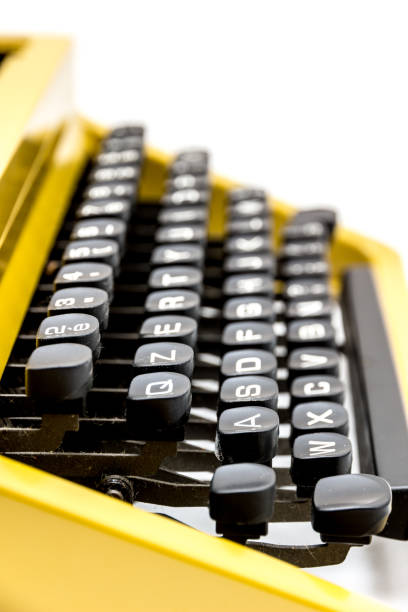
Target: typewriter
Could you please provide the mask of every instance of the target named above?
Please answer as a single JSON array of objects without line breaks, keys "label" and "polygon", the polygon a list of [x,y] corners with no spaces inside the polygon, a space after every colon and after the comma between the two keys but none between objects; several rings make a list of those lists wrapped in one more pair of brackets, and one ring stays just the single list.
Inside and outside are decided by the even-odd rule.
[{"label": "typewriter", "polygon": [[[137,124],[104,129],[73,116],[66,91],[69,44],[64,40],[26,39],[7,43],[0,74],[0,91],[10,103],[3,112],[4,140],[0,151],[1,363],[0,404],[0,490],[3,525],[3,557],[0,599],[4,610],[97,610],[247,608],[290,610],[379,610],[383,607],[297,569],[343,563],[351,547],[368,547],[373,537],[408,539],[407,331],[405,283],[398,257],[385,247],[340,228],[334,210],[320,207],[297,211],[268,197],[260,187],[242,186],[213,175],[207,150],[185,150],[169,156],[147,147],[145,129]],[[23,73],[32,84],[22,100],[14,86]]]}]

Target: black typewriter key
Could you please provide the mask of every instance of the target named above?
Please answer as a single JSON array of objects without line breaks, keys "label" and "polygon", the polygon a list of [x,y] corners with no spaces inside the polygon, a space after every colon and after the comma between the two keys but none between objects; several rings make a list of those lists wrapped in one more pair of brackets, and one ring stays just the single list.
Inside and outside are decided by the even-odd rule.
[{"label": "black typewriter key", "polygon": [[300,241],[309,240],[313,241],[320,240],[327,240],[329,236],[328,230],[325,224],[319,221],[308,221],[304,223],[291,223],[286,225],[283,230],[283,240],[287,242],[290,241]]},{"label": "black typewriter key", "polygon": [[269,522],[273,516],[276,482],[275,473],[271,467],[254,463],[237,463],[218,467],[215,472],[210,486],[209,509],[211,518],[216,521],[216,532],[232,538],[256,538],[267,534]]},{"label": "black typewriter key", "polygon": [[143,342],[151,342],[168,339],[184,343],[190,346],[194,346],[197,338],[197,322],[192,318],[180,315],[164,315],[160,316],[148,317],[143,323],[140,330],[140,337]]},{"label": "black typewriter key", "polygon": [[220,416],[217,428],[217,452],[224,463],[238,463],[242,462],[269,463],[276,454],[278,446],[279,428],[279,418],[276,412],[267,408],[250,406],[227,409]]},{"label": "black typewriter key", "polygon": [[145,312],[150,315],[157,314],[180,314],[195,318],[199,316],[200,300],[200,296],[195,292],[187,290],[169,290],[165,291],[154,291],[147,296],[145,303]]},{"label": "black typewriter key", "polygon": [[328,247],[327,242],[323,241],[314,241],[310,242],[290,242],[283,244],[279,252],[279,257],[281,261],[289,260],[293,260],[305,258],[310,259],[310,260],[323,258],[326,256]]},{"label": "black typewriter key", "polygon": [[79,263],[66,265],[60,268],[54,281],[54,291],[71,287],[92,287],[104,290],[111,296],[113,289],[113,274],[112,267],[108,265],[100,263]]},{"label": "black typewriter key", "polygon": [[232,220],[227,223],[227,233],[231,236],[245,234],[243,235],[258,234],[268,234],[271,230],[271,223],[269,218],[261,217],[254,217],[247,219],[238,219]]},{"label": "black typewriter key", "polygon": [[278,397],[278,385],[272,378],[264,376],[239,376],[226,379],[221,386],[219,401],[219,411],[220,413],[229,408],[241,406],[263,406],[272,409],[276,409]]},{"label": "black typewriter key", "polygon": [[312,278],[316,279],[321,278],[326,279],[330,270],[328,262],[323,259],[317,259],[313,260],[307,259],[300,259],[298,260],[293,260],[282,263],[279,268],[281,278],[286,280],[291,279],[304,278]]},{"label": "black typewriter key", "polygon": [[187,207],[183,208],[165,208],[158,213],[158,222],[163,225],[186,224],[190,223],[195,224],[206,223],[208,215],[206,208],[202,207]]},{"label": "black typewriter key", "polygon": [[139,124],[123,124],[125,125],[120,125],[112,129],[109,134],[107,138],[125,138],[132,137],[136,136],[140,138],[143,138],[145,130],[144,126]]},{"label": "black typewriter key", "polygon": [[340,361],[338,352],[335,349],[314,347],[312,346],[293,350],[288,357],[287,365],[289,372],[289,379],[293,379],[300,376],[319,374],[323,374],[333,376],[338,376],[339,370],[339,363]]},{"label": "black typewriter key", "polygon": [[[26,390],[27,395],[36,400],[49,400],[56,403],[84,398],[92,384],[93,372],[92,352],[90,348],[81,344],[63,343],[44,346],[35,349],[28,359],[25,372]],[[47,404],[47,412],[51,407]]]},{"label": "black typewriter key", "polygon": [[174,342],[159,342],[141,345],[137,350],[134,359],[133,365],[140,373],[157,372],[162,370],[173,371],[191,377],[194,366],[194,353],[191,347],[185,344]]},{"label": "black typewriter key", "polygon": [[221,365],[221,376],[225,378],[239,376],[250,375],[255,374],[275,378],[277,371],[277,361],[275,357],[271,352],[260,349],[244,349],[242,350],[232,350],[224,354]]},{"label": "black typewriter key", "polygon": [[106,238],[117,241],[122,250],[125,244],[127,227],[124,221],[120,219],[104,218],[100,218],[98,219],[84,220],[76,223],[73,228],[70,237],[71,240],[91,239],[96,238]]},{"label": "black typewriter key", "polygon": [[299,279],[286,282],[285,285],[283,295],[284,299],[289,300],[305,300],[324,299],[329,297],[330,293],[329,286],[326,280]]},{"label": "black typewriter key", "polygon": [[309,318],[316,318],[329,320],[331,319],[333,306],[331,300],[327,299],[323,299],[319,300],[295,300],[287,302],[285,314],[287,320]]},{"label": "black typewriter key", "polygon": [[326,226],[331,236],[335,228],[336,224],[336,212],[331,209],[316,208],[318,209],[310,209],[302,210],[295,214],[291,221],[294,225],[302,224],[310,222],[318,222],[322,223]]},{"label": "black typewriter key", "polygon": [[304,434],[321,432],[336,433],[344,435],[348,435],[348,413],[342,405],[334,402],[319,401],[302,404],[298,404],[294,409],[291,416],[291,435],[292,439]]},{"label": "black typewriter key", "polygon": [[170,169],[170,172],[173,176],[189,174],[200,175],[207,174],[208,170],[208,153],[205,151],[187,151],[178,155],[174,161]]},{"label": "black typewriter key", "polygon": [[[314,490],[312,510],[312,527],[324,536],[328,536],[327,540],[331,539],[336,540],[336,536],[341,540],[345,541],[349,538],[362,538],[380,533],[386,525],[392,506],[392,491],[387,481],[378,476],[365,474],[348,474],[326,477],[318,482]],[[321,538],[326,541],[326,537]]]},{"label": "black typewriter key", "polygon": [[126,403],[126,417],[127,423],[133,435],[137,438],[138,434],[146,430],[163,430],[182,424],[188,417],[191,405],[191,382],[185,375],[169,371],[161,371],[152,373],[142,374],[133,378],[130,385]]},{"label": "black typewriter key", "polygon": [[93,170],[91,172],[89,176],[89,180],[95,183],[103,182],[122,181],[136,181],[139,177],[140,172],[139,168],[134,165],[129,165],[121,164],[119,165],[113,165],[101,167],[97,167]]},{"label": "black typewriter key", "polygon": [[106,291],[92,287],[71,287],[73,288],[63,289],[58,291],[53,294],[48,305],[48,316],[51,316],[64,313],[83,313],[91,315],[97,318],[102,329],[106,328],[108,322],[109,312],[109,297]]},{"label": "black typewriter key", "polygon": [[188,265],[193,265],[202,266],[204,259],[204,251],[203,247],[197,244],[187,244],[179,245],[168,244],[155,247],[152,252],[151,259],[151,265],[154,266],[173,265],[177,264]]},{"label": "black typewriter key", "polygon": [[155,235],[155,240],[157,244],[170,244],[177,243],[181,244],[188,243],[203,243],[206,239],[206,228],[202,225],[173,225],[175,226],[163,227],[159,227]]},{"label": "black typewriter key", "polygon": [[225,258],[223,268],[225,273],[229,274],[242,273],[258,272],[274,274],[275,270],[275,258],[270,254],[253,254],[249,255],[230,255]]},{"label": "black typewriter key", "polygon": [[223,284],[222,290],[225,297],[255,295],[268,296],[272,297],[274,292],[274,283],[271,275],[259,273],[260,274],[235,274],[227,277]]},{"label": "black typewriter key", "polygon": [[271,239],[269,235],[265,234],[259,235],[238,235],[227,238],[224,244],[225,251],[229,254],[241,254],[246,255],[250,254],[267,253],[271,253]]},{"label": "black typewriter key", "polygon": [[243,188],[237,188],[230,190],[228,194],[229,202],[232,204],[234,204],[244,200],[258,200],[262,202],[266,202],[266,194],[263,189],[242,187]]},{"label": "black typewriter key", "polygon": [[258,216],[269,216],[269,211],[267,203],[259,200],[242,200],[238,202],[233,204],[229,206],[228,212],[229,220],[235,220],[245,218],[250,218]]},{"label": "black typewriter key", "polygon": [[136,149],[140,150],[143,145],[143,137],[140,135],[130,135],[125,137],[110,137],[104,140],[101,147],[103,152],[116,152],[125,151],[131,149]]},{"label": "black typewriter key", "polygon": [[352,448],[350,440],[346,436],[335,433],[320,432],[299,436],[295,439],[292,451],[291,474],[292,479],[295,484],[302,487],[313,487],[317,483],[319,479],[330,476],[349,473],[351,469],[352,459]]},{"label": "black typewriter key", "polygon": [[174,176],[166,181],[166,192],[169,193],[183,189],[187,189],[210,190],[210,184],[209,180],[206,175],[183,174],[179,174]]},{"label": "black typewriter key", "polygon": [[191,189],[181,189],[165,195],[162,199],[163,204],[170,207],[189,206],[193,205],[200,206],[207,205],[209,198],[209,193],[207,190]]},{"label": "black typewriter key", "polygon": [[345,390],[343,382],[336,377],[325,375],[316,375],[312,376],[302,376],[294,379],[291,385],[290,391],[292,398],[292,406],[304,402],[309,402],[318,400],[322,400],[343,403]]},{"label": "black typewriter key", "polygon": [[118,268],[120,259],[119,252],[119,246],[114,240],[102,239],[92,239],[88,240],[78,240],[70,242],[64,251],[62,259],[64,264],[68,264],[74,262],[93,261],[107,264],[111,266],[114,270]]},{"label": "black typewriter key", "polygon": [[313,345],[331,347],[335,346],[335,330],[331,324],[323,320],[318,320],[306,319],[293,321],[288,324],[287,335],[287,345],[289,350],[296,348]]},{"label": "black typewriter key", "polygon": [[100,338],[99,323],[95,316],[82,313],[67,313],[47,317],[41,322],[36,335],[36,347],[48,344],[65,342],[70,343],[79,343],[89,347],[92,350],[94,357],[98,357],[100,350]]},{"label": "black typewriter key", "polygon": [[97,201],[85,200],[77,209],[75,214],[78,219],[92,219],[96,217],[111,217],[121,219],[125,221],[128,221],[131,215],[132,206],[130,200],[124,199],[114,199],[110,199]]},{"label": "black typewriter key", "polygon": [[97,155],[95,162],[98,167],[113,166],[124,164],[125,165],[135,165],[140,163],[142,159],[141,151],[137,148],[132,148],[134,149],[130,149],[119,151],[114,151],[101,153]]},{"label": "black typewriter key", "polygon": [[148,282],[149,288],[153,290],[170,289],[178,288],[201,292],[203,279],[203,275],[200,269],[187,266],[170,266],[166,267],[159,267],[152,271],[149,277]]},{"label": "black typewriter key", "polygon": [[275,314],[272,300],[267,298],[252,296],[247,297],[231,298],[226,301],[223,308],[223,317],[225,321],[237,321],[249,319],[252,320],[261,320],[273,322],[275,318]]},{"label": "black typewriter key", "polygon": [[276,345],[276,337],[272,325],[268,323],[260,321],[245,321],[241,322],[235,322],[227,324],[224,328],[221,341],[224,349],[228,350],[236,348],[244,348],[249,347],[263,349],[268,351],[272,351]]},{"label": "black typewriter key", "polygon": [[125,198],[134,199],[136,192],[136,182],[110,182],[106,183],[90,184],[84,191],[84,198],[97,201],[100,200],[104,200],[114,198]]}]

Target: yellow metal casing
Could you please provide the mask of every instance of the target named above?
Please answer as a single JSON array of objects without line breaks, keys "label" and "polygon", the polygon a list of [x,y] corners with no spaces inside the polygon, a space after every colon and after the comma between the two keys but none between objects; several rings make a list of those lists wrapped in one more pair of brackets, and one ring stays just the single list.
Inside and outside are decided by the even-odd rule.
[{"label": "yellow metal casing", "polygon": [[[385,607],[308,574],[292,566],[228,541],[211,537],[162,517],[154,516],[96,492],[8,459],[0,457],[0,514],[3,526],[0,580],[0,608],[3,612],[84,611],[169,610],[248,609],[289,611],[381,611]],[[6,207],[0,214],[0,373],[4,367],[35,287],[79,177],[103,130],[73,116],[68,94],[59,96],[60,87],[66,93],[69,46],[67,42],[53,39],[17,39],[0,45],[0,53],[8,44],[14,51],[0,67],[0,130],[3,135],[3,118],[8,117],[7,138],[0,140],[0,195]],[[374,271],[406,405],[408,407],[408,390],[404,383],[408,368],[408,330],[406,316],[408,301],[402,269],[397,256],[386,247],[340,228],[331,255],[338,280],[342,269],[353,263],[367,262]],[[141,186],[141,198],[152,199],[160,197],[169,156],[148,148]],[[210,233],[216,235],[222,232],[222,213],[225,193],[234,183],[213,176],[214,194],[211,206]],[[275,218],[279,227],[294,209],[274,201]],[[23,96],[15,96],[23,82]]]}]

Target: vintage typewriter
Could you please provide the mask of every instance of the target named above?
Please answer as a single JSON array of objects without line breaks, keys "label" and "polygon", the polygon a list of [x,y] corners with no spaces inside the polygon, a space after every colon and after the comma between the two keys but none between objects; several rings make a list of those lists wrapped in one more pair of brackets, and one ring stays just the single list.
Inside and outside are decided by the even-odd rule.
[{"label": "vintage typewriter", "polygon": [[[325,207],[299,211],[269,199],[262,189],[238,185],[211,175],[208,152],[189,149],[168,157],[146,146],[144,127],[134,124],[104,130],[72,115],[66,76],[69,48],[67,41],[44,39],[5,40],[0,77],[3,140],[0,150],[1,363],[0,408],[0,491],[3,525],[0,595],[3,610],[91,610],[249,608],[288,610],[375,610],[383,607],[298,570],[343,562],[352,546],[369,546],[373,536],[406,540],[408,536],[408,440],[406,424],[407,296],[399,259],[385,247],[338,227],[335,211]],[[23,91],[16,89],[23,75],[28,81]],[[284,543],[289,530],[297,543]]]}]

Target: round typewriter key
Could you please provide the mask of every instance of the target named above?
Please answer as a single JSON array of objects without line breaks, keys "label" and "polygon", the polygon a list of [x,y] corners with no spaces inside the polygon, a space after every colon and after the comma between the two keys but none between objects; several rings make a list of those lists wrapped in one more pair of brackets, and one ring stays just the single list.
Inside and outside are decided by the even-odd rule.
[{"label": "round typewriter key", "polygon": [[329,286],[326,280],[313,280],[309,279],[305,280],[288,281],[285,285],[283,296],[287,300],[305,300],[303,299],[311,300],[328,298],[330,294]]},{"label": "round typewriter key", "polygon": [[121,138],[125,139],[131,137],[137,137],[142,138],[144,135],[145,129],[143,125],[137,124],[123,124],[125,125],[120,125],[112,129],[109,134],[107,138]]},{"label": "round typewriter key", "polygon": [[233,254],[233,253],[240,254],[271,253],[271,239],[269,235],[261,234],[263,235],[245,235],[233,236],[226,239],[224,246],[226,253]]},{"label": "round typewriter key", "polygon": [[187,189],[210,190],[210,185],[209,180],[206,175],[182,174],[181,175],[177,175],[166,181],[166,192],[169,193],[180,190]]},{"label": "round typewriter key", "polygon": [[133,365],[140,373],[155,372],[162,370],[173,371],[191,377],[193,372],[194,364],[194,353],[191,347],[185,344],[174,342],[157,342],[142,345],[137,350],[134,359]]},{"label": "round typewriter key", "polygon": [[327,278],[330,270],[328,262],[322,259],[300,259],[298,260],[293,260],[282,263],[279,268],[281,278],[285,279],[308,278]]},{"label": "round typewriter key", "polygon": [[73,288],[63,289],[55,292],[52,296],[48,306],[48,316],[51,316],[63,313],[83,313],[91,315],[97,318],[102,329],[106,329],[109,315],[109,298],[107,292],[103,290],[91,287],[71,287]]},{"label": "round typewriter key", "polygon": [[293,321],[289,323],[286,337],[288,349],[291,350],[295,348],[314,345],[319,346],[335,346],[335,332],[333,326],[329,323],[323,320],[318,320],[306,319],[308,320]]},{"label": "round typewriter key", "polygon": [[167,339],[181,342],[193,347],[195,345],[197,337],[197,322],[192,318],[180,315],[161,315],[147,318],[143,323],[140,330],[140,336],[142,341],[146,342],[150,342]]},{"label": "round typewriter key", "polygon": [[91,349],[87,346],[75,343],[63,343],[44,346],[35,349],[28,359],[25,372],[26,390],[27,396],[37,400],[47,401],[46,410],[50,411],[53,405],[69,400],[83,399],[92,385],[93,370]]},{"label": "round typewriter key", "polygon": [[275,473],[271,467],[254,463],[236,463],[218,467],[215,472],[210,487],[209,509],[211,518],[216,521],[216,531],[229,537],[238,536],[256,538],[267,533],[268,527],[268,522],[272,519],[274,506],[276,479]]},{"label": "round typewriter key", "polygon": [[271,223],[269,218],[261,217],[254,217],[247,219],[238,219],[232,220],[227,223],[227,232],[230,236],[244,234],[244,235],[257,234],[268,234],[271,230]]},{"label": "round typewriter key", "polygon": [[335,377],[324,375],[316,375],[312,376],[302,376],[294,379],[291,385],[290,392],[292,399],[292,406],[304,402],[308,402],[315,401],[319,399],[341,403],[344,401],[344,383]]},{"label": "round typewriter key", "polygon": [[93,287],[105,290],[111,296],[113,289],[113,274],[112,267],[108,265],[100,263],[79,263],[66,265],[60,268],[54,281],[54,291],[65,288],[78,286],[82,287]]},{"label": "round typewriter key", "polygon": [[262,349],[268,351],[272,351],[276,345],[276,337],[271,324],[258,321],[245,321],[241,322],[236,322],[227,324],[224,329],[222,335],[222,344],[225,349],[241,348],[250,347]]},{"label": "round typewriter key", "polygon": [[319,300],[300,300],[287,302],[285,315],[288,320],[294,319],[313,318],[326,319],[329,321],[331,318],[333,305],[329,299],[323,299]]},{"label": "round typewriter key", "polygon": [[201,292],[203,277],[201,270],[187,266],[168,266],[166,267],[159,267],[152,271],[149,277],[148,282],[149,287],[154,290],[169,289],[178,288]]},{"label": "round typewriter key", "polygon": [[209,190],[189,189],[180,189],[164,196],[163,196],[162,200],[163,204],[169,207],[187,206],[196,205],[202,206],[203,205],[207,205],[209,200]]},{"label": "round typewriter key", "polygon": [[224,305],[223,312],[223,318],[227,321],[238,321],[247,319],[254,320],[263,320],[273,322],[275,318],[275,314],[272,300],[267,298],[252,296],[233,298],[227,300]]},{"label": "round typewriter key", "polygon": [[274,274],[275,270],[275,258],[270,254],[253,254],[249,255],[230,255],[225,258],[223,268],[225,273],[229,274],[242,273],[258,272]]},{"label": "round typewriter key", "polygon": [[332,536],[333,541],[337,535],[341,540],[348,537],[356,538],[369,536],[379,533],[384,529],[392,507],[392,491],[387,481],[378,476],[365,474],[346,474],[326,477],[318,482],[314,491],[312,511],[312,525],[314,529],[323,535]]},{"label": "round typewriter key", "polygon": [[229,219],[233,220],[258,216],[268,216],[269,214],[268,206],[266,202],[259,200],[251,200],[242,200],[238,202],[231,205],[228,210]]},{"label": "round typewriter key", "polygon": [[291,476],[294,483],[306,487],[313,487],[321,478],[342,474],[346,474],[350,472],[352,461],[352,448],[350,440],[345,436],[341,434],[322,432],[298,436],[295,440],[292,451]]},{"label": "round typewriter key", "polygon": [[223,383],[220,390],[219,407],[219,413],[223,412],[225,409],[240,406],[263,406],[272,409],[276,409],[278,397],[278,385],[272,378],[264,376],[237,376],[239,377],[227,378]]},{"label": "round typewriter key", "polygon": [[135,147],[134,149],[130,149],[121,151],[113,151],[109,152],[101,153],[96,157],[96,163],[97,167],[113,166],[121,164],[139,164],[142,159],[141,151]]},{"label": "round typewriter key", "polygon": [[134,165],[129,165],[122,164],[118,165],[113,165],[102,167],[96,167],[90,174],[89,178],[93,183],[119,181],[136,181],[139,177],[140,172],[139,168]]},{"label": "round typewriter key", "polygon": [[185,375],[169,371],[161,371],[139,375],[132,379],[127,397],[126,416],[127,423],[132,434],[136,436],[146,430],[163,430],[177,426],[185,422],[189,415],[191,404],[191,386],[190,381]]},{"label": "round typewriter key", "polygon": [[39,326],[36,336],[36,343],[37,347],[42,345],[63,342],[84,344],[91,349],[95,357],[98,357],[100,350],[100,338],[99,323],[97,319],[91,315],[80,313],[70,313],[51,316],[44,319]]},{"label": "round typewriter key", "polygon": [[245,188],[237,188],[230,190],[228,194],[229,202],[232,204],[234,204],[244,200],[258,200],[262,202],[266,202],[266,194],[263,189],[255,188]]},{"label": "round typewriter key", "polygon": [[195,224],[206,223],[208,214],[206,208],[194,207],[187,207],[183,208],[178,208],[174,209],[170,208],[165,208],[159,212],[158,219],[159,223],[163,225],[168,225],[190,223]]},{"label": "round typewriter key", "polygon": [[311,259],[319,259],[325,257],[327,253],[327,242],[321,241],[315,241],[311,242],[290,242],[283,244],[278,256],[282,261],[289,260],[306,258]]},{"label": "round typewriter key", "polygon": [[224,282],[222,290],[225,297],[252,295],[261,295],[272,296],[274,292],[274,285],[273,280],[270,275],[261,273],[259,274],[235,274],[227,277]]},{"label": "round typewriter key", "polygon": [[297,241],[310,240],[314,241],[319,240],[324,240],[328,239],[328,231],[326,225],[319,221],[309,221],[305,223],[291,223],[285,226],[283,230],[283,237],[284,241]]},{"label": "round typewriter key", "polygon": [[319,222],[325,225],[328,230],[330,235],[332,234],[336,225],[336,212],[331,209],[319,209],[314,209],[302,210],[295,214],[292,221],[295,225],[308,223],[311,222]]},{"label": "round typewriter key", "polygon": [[339,372],[339,355],[336,350],[328,348],[320,348],[311,346],[294,350],[289,353],[287,365],[289,372],[289,379],[293,379],[300,376],[319,374],[337,376]]},{"label": "round typewriter key", "polygon": [[77,222],[74,226],[70,238],[72,240],[76,240],[92,238],[106,238],[117,241],[121,249],[124,249],[127,228],[123,220],[108,218],[100,218],[98,219],[86,220]]},{"label": "round typewriter key", "polygon": [[130,200],[124,199],[114,199],[96,201],[86,200],[76,209],[76,217],[79,219],[85,219],[99,217],[110,217],[122,219],[125,221],[129,220],[131,213],[131,204]]},{"label": "round typewriter key", "polygon": [[252,462],[259,463],[269,463],[276,454],[278,446],[279,426],[279,417],[275,411],[264,407],[249,407],[228,408],[221,414],[218,422],[216,446],[221,460],[226,463]]},{"label": "round typewriter key", "polygon": [[271,352],[259,349],[247,349],[243,350],[235,350],[226,352],[222,358],[221,369],[221,376],[225,378],[237,376],[250,375],[254,374],[258,375],[269,376],[275,379],[277,370],[277,361],[275,357]]},{"label": "round typewriter key", "polygon": [[105,182],[103,183],[90,184],[84,191],[84,198],[97,201],[100,200],[104,200],[114,198],[128,198],[133,200],[135,198],[136,190],[136,182]]},{"label": "round typewriter key", "polygon": [[298,436],[310,433],[317,433],[323,431],[348,435],[348,415],[344,407],[340,404],[334,402],[322,401],[297,404],[294,409],[291,416],[291,438],[293,439]]},{"label": "round typewriter key", "polygon": [[167,314],[175,314],[179,313],[190,317],[197,318],[199,314],[200,302],[200,296],[195,292],[187,290],[169,290],[165,291],[154,291],[147,296],[145,303],[145,311],[149,314],[158,314],[162,313]]},{"label": "round typewriter key", "polygon": [[168,227],[160,227],[155,234],[155,240],[157,244],[190,243],[201,243],[205,242],[206,236],[206,231],[203,225],[175,225]]},{"label": "round typewriter key", "polygon": [[176,264],[201,266],[204,260],[204,251],[202,246],[194,244],[175,244],[158,246],[154,248],[151,257],[151,265],[155,266],[172,265]]},{"label": "round typewriter key", "polygon": [[118,245],[114,240],[100,239],[93,239],[89,240],[78,240],[70,242],[64,251],[62,259],[65,265],[73,262],[94,261],[110,265],[115,270],[118,268],[120,259],[119,256],[119,249]]},{"label": "round typewriter key", "polygon": [[108,152],[115,151],[124,151],[130,149],[141,149],[143,145],[143,134],[130,134],[126,136],[117,137],[113,135],[103,140],[101,145],[102,151]]}]

